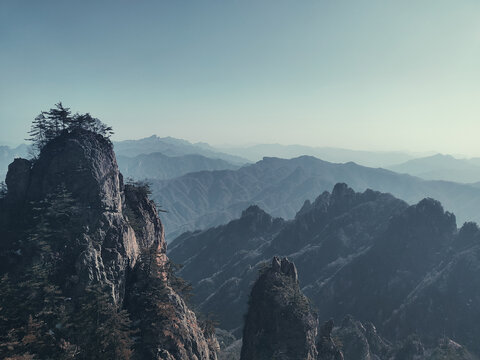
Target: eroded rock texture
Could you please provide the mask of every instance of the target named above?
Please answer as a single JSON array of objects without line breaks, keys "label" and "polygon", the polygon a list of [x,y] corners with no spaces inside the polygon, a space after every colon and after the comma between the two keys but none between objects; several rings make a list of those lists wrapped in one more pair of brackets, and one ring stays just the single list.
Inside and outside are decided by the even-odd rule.
[{"label": "eroded rock texture", "polygon": [[[0,240],[1,261],[0,270],[4,273],[8,271],[20,271],[31,255],[29,242],[22,238],[22,231],[40,222],[34,208],[57,209],[57,219],[41,226],[58,235],[61,241],[51,245],[61,261],[58,265],[55,280],[60,289],[75,302],[89,285],[96,284],[108,289],[112,301],[120,308],[129,309],[133,321],[142,333],[148,324],[141,308],[134,306],[141,304],[146,293],[138,290],[143,284],[147,284],[156,274],[145,270],[145,254],[152,254],[158,269],[162,269],[168,263],[163,227],[153,202],[149,200],[145,189],[131,185],[124,185],[122,176],[119,171],[111,143],[100,135],[84,130],[75,130],[64,133],[46,145],[35,162],[17,158],[10,166],[6,180],[8,188],[7,196],[0,200],[0,225],[3,231]],[[213,334],[204,334],[195,316],[178,293],[171,287],[166,273],[156,278],[161,292],[156,298],[158,307],[166,310],[163,315],[168,316],[168,321],[156,313],[148,320],[163,326],[142,348],[152,359],[216,359],[217,342]],[[62,212],[62,206],[68,209],[68,216]],[[37,237],[42,240],[41,232]]]},{"label": "eroded rock texture", "polygon": [[301,293],[298,283],[298,277],[295,265],[285,258],[281,259],[274,257],[271,265],[265,268],[253,287],[250,299],[248,312],[245,319],[245,326],[243,332],[243,345],[241,353],[241,360],[261,359],[296,359],[313,360],[317,359],[316,341],[318,321],[316,314],[311,308],[308,299]]}]

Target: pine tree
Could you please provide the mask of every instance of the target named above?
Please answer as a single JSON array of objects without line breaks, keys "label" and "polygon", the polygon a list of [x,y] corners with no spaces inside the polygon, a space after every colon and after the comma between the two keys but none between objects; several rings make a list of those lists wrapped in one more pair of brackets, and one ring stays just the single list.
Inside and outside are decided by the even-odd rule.
[{"label": "pine tree", "polygon": [[128,312],[120,309],[113,303],[113,299],[107,288],[97,284],[88,287],[79,302],[79,308],[76,310],[73,325],[73,332],[81,349],[79,356],[82,359],[103,359],[128,360],[132,357],[133,337],[134,331],[132,327]]},{"label": "pine tree", "polygon": [[62,131],[67,129],[70,125],[72,119],[71,116],[71,112],[69,108],[65,108],[61,102],[55,104],[55,107],[50,109],[47,113],[47,118],[49,122],[53,128],[55,134],[57,135],[61,133]]},{"label": "pine tree", "polygon": [[92,117],[89,113],[72,115],[70,109],[63,106],[62,101],[54,105],[56,106],[48,111],[42,111],[33,121],[29,132],[29,136],[26,140],[33,142],[33,156],[36,157],[46,144],[64,132],[70,132],[79,129],[87,130],[103,136],[104,138],[109,139],[113,132],[112,128],[96,118]]},{"label": "pine tree", "polygon": [[0,355],[7,354],[11,356],[35,356],[41,358],[66,358],[75,352],[76,346],[67,340],[70,315],[67,307],[68,299],[64,296],[54,280],[57,274],[61,258],[58,252],[53,250],[66,236],[71,230],[70,223],[65,215],[71,212],[72,218],[76,208],[70,195],[64,188],[60,188],[54,193],[49,195],[45,201],[32,205],[34,209],[32,219],[34,226],[26,232],[26,236],[18,245],[24,244],[19,251],[24,255],[23,259],[31,259],[30,263],[23,264],[22,273],[5,274],[0,281],[0,307],[3,315],[0,319],[0,333],[6,336],[0,336]]}]

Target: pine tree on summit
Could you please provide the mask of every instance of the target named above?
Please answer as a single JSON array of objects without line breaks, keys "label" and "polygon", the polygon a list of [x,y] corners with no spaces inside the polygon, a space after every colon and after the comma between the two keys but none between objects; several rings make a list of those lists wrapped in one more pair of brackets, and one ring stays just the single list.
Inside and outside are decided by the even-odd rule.
[{"label": "pine tree on summit", "polygon": [[63,106],[62,101],[54,105],[56,106],[48,111],[42,111],[33,121],[29,132],[29,136],[26,140],[33,142],[33,157],[36,157],[45,145],[65,131],[70,132],[79,129],[87,130],[99,134],[108,139],[113,133],[113,128],[105,124],[97,118],[92,117],[89,113],[83,114],[75,113],[73,116],[70,109]]}]

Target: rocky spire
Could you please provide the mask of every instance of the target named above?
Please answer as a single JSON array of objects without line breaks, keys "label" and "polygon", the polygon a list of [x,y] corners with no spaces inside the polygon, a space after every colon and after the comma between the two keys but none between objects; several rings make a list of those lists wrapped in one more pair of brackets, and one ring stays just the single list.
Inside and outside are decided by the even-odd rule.
[{"label": "rocky spire", "polygon": [[317,347],[318,355],[317,360],[343,360],[344,358],[342,353],[334,342],[331,335],[334,325],[333,319],[325,322],[320,329],[318,342]]},{"label": "rocky spire", "polygon": [[315,344],[318,322],[315,312],[311,309],[309,301],[302,293],[299,287],[296,266],[286,258],[281,259],[274,257],[271,264],[264,269],[252,289],[243,335],[243,344],[241,354],[241,360],[294,359],[317,360],[317,352]]}]

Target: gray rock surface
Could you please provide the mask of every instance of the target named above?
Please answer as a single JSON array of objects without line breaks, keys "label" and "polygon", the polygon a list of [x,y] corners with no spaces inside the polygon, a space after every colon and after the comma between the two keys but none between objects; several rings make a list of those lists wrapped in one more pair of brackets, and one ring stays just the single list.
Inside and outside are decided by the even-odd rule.
[{"label": "gray rock surface", "polygon": [[[137,282],[148,280],[133,276],[143,265],[142,253],[153,251],[160,267],[167,263],[166,246],[163,227],[154,204],[141,189],[129,185],[125,186],[117,165],[111,143],[101,136],[85,130],[76,130],[59,136],[45,146],[33,164],[27,160],[17,159],[10,167],[7,177],[8,194],[0,203],[0,221],[5,234],[0,240],[2,258],[14,250],[7,248],[22,234],[17,230],[23,220],[22,215],[32,211],[31,207],[57,196],[72,202],[68,209],[75,209],[75,216],[68,229],[62,227],[68,225],[61,221],[50,225],[57,231],[62,231],[68,234],[59,250],[62,261],[62,269],[59,281],[60,288],[75,300],[90,284],[98,284],[108,288],[112,295],[112,300],[121,307],[127,307],[132,315],[139,317],[131,319],[142,326],[141,317],[142,309],[132,309],[124,300],[131,297]],[[163,322],[164,326],[150,347],[155,359],[196,360],[215,360],[218,347],[214,335],[204,333],[197,321],[195,315],[165,279],[162,286],[165,295],[158,305],[167,308],[171,321]],[[17,257],[11,262],[21,269],[23,256],[27,256],[28,249],[16,250]]]},{"label": "gray rock surface", "polygon": [[298,360],[317,360],[317,352],[315,343],[317,332],[318,320],[307,299],[300,291],[295,265],[285,258],[281,259],[274,257],[271,265],[265,268],[252,288],[248,311],[245,320],[245,324],[243,332],[243,344],[241,352],[241,360],[248,360],[253,359],[260,360]]}]

